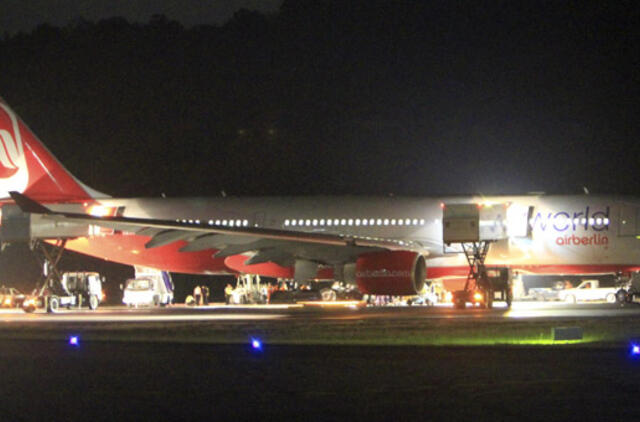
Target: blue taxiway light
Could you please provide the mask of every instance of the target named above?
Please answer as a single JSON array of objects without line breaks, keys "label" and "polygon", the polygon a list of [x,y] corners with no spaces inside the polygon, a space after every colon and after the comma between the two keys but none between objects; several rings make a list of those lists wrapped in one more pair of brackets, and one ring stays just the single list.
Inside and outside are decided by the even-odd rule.
[{"label": "blue taxiway light", "polygon": [[632,344],[631,347],[631,355],[634,356],[640,356],[640,345],[638,344]]},{"label": "blue taxiway light", "polygon": [[262,350],[262,343],[259,339],[253,338],[251,340],[251,345],[252,349],[257,350]]},{"label": "blue taxiway light", "polygon": [[70,336],[69,339],[69,344],[73,346],[79,346],[79,337],[77,336]]}]

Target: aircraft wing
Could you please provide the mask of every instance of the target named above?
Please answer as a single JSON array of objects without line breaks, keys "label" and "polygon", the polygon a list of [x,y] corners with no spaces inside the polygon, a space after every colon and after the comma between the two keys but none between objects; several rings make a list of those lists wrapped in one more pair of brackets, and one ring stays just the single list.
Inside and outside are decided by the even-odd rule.
[{"label": "aircraft wing", "polygon": [[151,240],[146,244],[147,248],[158,247],[181,240],[187,241],[182,251],[194,251],[212,248],[218,250],[217,257],[224,257],[252,251],[256,253],[251,259],[253,264],[269,261],[284,264],[288,264],[292,256],[311,255],[321,247],[322,255],[335,256],[337,261],[346,255],[356,255],[367,250],[425,250],[421,245],[410,241],[336,234],[306,232],[255,227],[233,227],[213,225],[205,221],[169,220],[112,216],[100,217],[86,214],[54,211],[18,192],[10,192],[11,197],[24,212],[42,215],[49,219],[92,225],[149,236]]}]

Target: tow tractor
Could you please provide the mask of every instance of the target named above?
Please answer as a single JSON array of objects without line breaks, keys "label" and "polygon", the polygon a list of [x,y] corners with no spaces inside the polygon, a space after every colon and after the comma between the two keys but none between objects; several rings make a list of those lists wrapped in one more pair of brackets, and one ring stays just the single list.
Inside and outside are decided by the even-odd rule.
[{"label": "tow tractor", "polygon": [[490,247],[493,242],[507,238],[507,204],[484,205],[480,204],[443,204],[443,242],[446,248],[453,248],[454,252],[464,253],[469,266],[469,272],[463,290],[452,292],[452,300],[455,308],[464,309],[467,303],[484,308],[492,308],[494,300],[503,300],[510,308],[512,301],[512,295],[511,272],[509,268],[503,267],[486,268],[485,261]]},{"label": "tow tractor", "polygon": [[640,303],[640,272],[635,272],[630,275],[629,279],[623,278],[619,275],[618,278],[619,289],[616,293],[616,300],[619,304],[632,303]]},{"label": "tow tractor", "polygon": [[61,275],[56,267],[64,250],[64,239],[54,247],[48,249],[43,242],[37,245],[44,255],[43,265],[44,281],[41,287],[34,296],[26,298],[22,306],[24,311],[30,313],[39,308],[43,308],[50,313],[56,313],[60,307],[79,308],[86,306],[92,310],[97,309],[104,296],[102,289],[103,280],[97,272],[66,272]]}]

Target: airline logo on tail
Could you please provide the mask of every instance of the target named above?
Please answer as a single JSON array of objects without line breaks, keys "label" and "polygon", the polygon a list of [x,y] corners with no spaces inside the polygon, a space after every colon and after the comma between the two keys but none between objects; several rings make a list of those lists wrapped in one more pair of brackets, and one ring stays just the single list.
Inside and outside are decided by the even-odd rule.
[{"label": "airline logo on tail", "polygon": [[17,117],[8,106],[0,101],[0,197],[9,197],[8,191],[12,191],[24,192],[28,184],[28,171],[25,158],[21,134]]}]

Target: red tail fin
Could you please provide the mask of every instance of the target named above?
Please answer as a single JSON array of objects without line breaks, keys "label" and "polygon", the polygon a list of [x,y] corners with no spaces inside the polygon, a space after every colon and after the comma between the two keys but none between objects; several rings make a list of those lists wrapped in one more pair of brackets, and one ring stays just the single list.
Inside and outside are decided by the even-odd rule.
[{"label": "red tail fin", "polygon": [[79,181],[72,175],[64,167],[40,141],[4,101],[0,97],[0,198],[8,198],[10,191],[17,191],[39,201],[64,201],[83,200],[98,196],[106,196],[90,189]]}]

